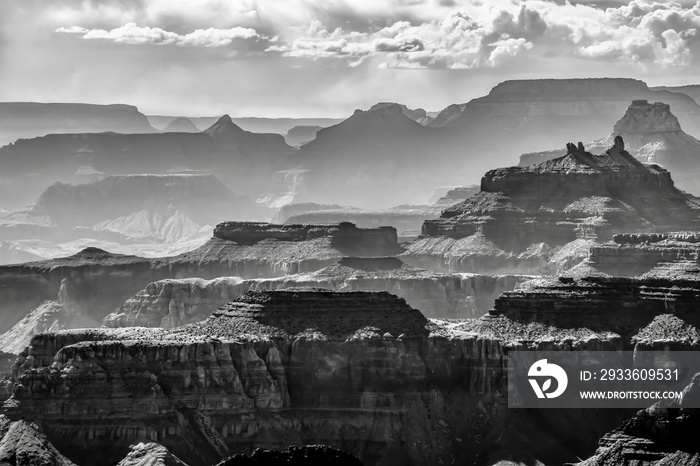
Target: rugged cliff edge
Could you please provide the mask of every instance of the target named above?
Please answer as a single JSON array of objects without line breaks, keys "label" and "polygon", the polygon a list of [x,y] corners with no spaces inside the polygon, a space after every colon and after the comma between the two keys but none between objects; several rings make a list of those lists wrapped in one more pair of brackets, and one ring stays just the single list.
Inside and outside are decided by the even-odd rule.
[{"label": "rugged cliff edge", "polygon": [[97,248],[88,248],[70,257],[16,265],[0,266],[0,298],[4,305],[0,320],[0,332],[6,332],[45,300],[55,300],[63,280],[67,279],[73,301],[88,311],[89,316],[97,323],[132,296],[152,282],[168,278],[200,277],[206,279],[229,276],[238,276],[243,278],[278,277],[290,274],[315,271],[334,264],[345,256],[391,256],[403,251],[397,241],[396,230],[392,228],[360,229],[349,223],[337,225],[278,225],[250,222],[227,222],[217,226],[213,237],[204,245],[192,251],[172,257],[150,259],[134,256],[113,254]]},{"label": "rugged cliff edge", "polygon": [[700,414],[697,409],[687,408],[690,403],[697,406],[697,400],[700,395],[700,374],[696,374],[691,383],[685,388],[680,402],[660,402],[647,409],[639,411],[637,415],[627,420],[619,427],[601,438],[599,449],[594,456],[574,466],[604,466],[608,465],[625,466],[700,466],[700,451],[696,435],[700,428]]},{"label": "rugged cliff edge", "polygon": [[[449,274],[429,271],[409,266],[394,257],[368,258],[348,257],[341,259],[338,263],[315,272],[299,274],[271,279],[254,279],[244,280],[238,277],[222,277],[207,281],[199,278],[169,279],[152,283],[132,297],[104,319],[104,327],[144,326],[149,327],[175,327],[206,319],[219,307],[251,290],[271,290],[300,287],[326,288],[341,291],[387,291],[405,299],[413,307],[421,310],[429,318],[469,318],[480,317],[493,307],[494,301],[503,291],[511,290],[524,281],[534,278],[530,276],[502,275]],[[0,350],[4,340],[0,336]]]},{"label": "rugged cliff edge", "polygon": [[463,202],[445,210],[439,219],[425,221],[421,236],[401,257],[408,263],[434,269],[488,273],[498,272],[545,273],[566,269],[586,257],[591,246],[611,239],[614,234],[628,231],[657,232],[698,228],[699,200],[677,189],[667,171],[655,165],[643,165],[626,151],[622,138],[617,137],[613,146],[601,155],[593,155],[580,144],[568,144],[566,156],[526,167],[514,167],[491,170],[482,178],[481,192]]},{"label": "rugged cliff edge", "polygon": [[[659,102],[650,103],[645,100],[635,100],[627,108],[623,116],[614,124],[612,132],[606,137],[595,141],[589,144],[589,150],[604,150],[613,144],[615,137],[619,136],[624,139],[627,150],[636,158],[644,163],[657,164],[670,171],[678,187],[693,193],[700,193],[700,170],[698,166],[700,159],[700,141],[682,130],[678,119],[671,111],[671,107],[667,103]],[[549,151],[524,154],[520,157],[520,166],[526,166],[564,155],[562,150]]]}]

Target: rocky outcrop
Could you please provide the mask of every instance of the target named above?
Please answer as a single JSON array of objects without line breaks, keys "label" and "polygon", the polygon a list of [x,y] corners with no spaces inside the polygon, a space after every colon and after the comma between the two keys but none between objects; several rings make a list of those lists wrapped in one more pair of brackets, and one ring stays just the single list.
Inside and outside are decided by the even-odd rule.
[{"label": "rocky outcrop", "polygon": [[[590,151],[603,150],[613,144],[616,137],[620,136],[624,139],[627,150],[636,158],[644,163],[657,164],[670,171],[678,188],[695,193],[700,193],[700,171],[697,167],[700,159],[700,141],[683,131],[677,118],[671,111],[670,105],[660,102],[650,103],[645,100],[635,100],[627,109],[623,117],[616,122],[609,136],[590,143]],[[554,151],[525,154],[521,156],[520,166],[525,166],[551,159],[564,155],[562,151]]]},{"label": "rocky outcrop", "polygon": [[243,280],[237,277],[223,277],[207,281],[195,278],[163,280],[150,284],[105,318],[103,325],[107,327],[122,327],[137,326],[170,328],[204,320],[220,307],[251,290],[273,290],[297,287],[314,287],[345,291],[387,291],[405,299],[413,307],[421,310],[427,317],[442,318],[469,318],[480,317],[493,307],[495,299],[504,291],[510,290],[532,277],[506,275],[488,276],[469,274],[448,274],[432,272],[405,265],[397,257],[367,258],[348,257],[341,259],[338,263],[315,272],[293,275],[275,279],[261,279]]},{"label": "rocky outcrop", "polygon": [[698,263],[700,256],[700,236],[696,231],[687,232],[638,234],[622,234],[614,235],[613,240],[604,244],[592,247],[588,257],[588,264],[593,268],[604,273],[619,276],[637,276],[642,275],[663,264],[672,267],[676,264],[681,267],[689,264]]},{"label": "rocky outcrop", "polygon": [[285,141],[289,146],[298,147],[307,143],[313,140],[322,128],[321,126],[308,126],[300,125],[289,129],[285,136]]},{"label": "rocky outcrop", "polygon": [[105,105],[65,103],[3,102],[0,105],[0,145],[7,144],[21,138],[30,138],[57,133],[70,133],[101,132],[110,131],[122,133],[149,133],[155,131],[146,118],[135,106],[121,104]]},{"label": "rocky outcrop", "polygon": [[413,109],[409,109],[406,105],[389,102],[379,102],[371,107],[368,111],[374,111],[383,109],[389,107],[393,106],[397,106],[401,108],[402,113],[409,118],[423,125],[427,125],[433,120],[423,108]]},{"label": "rocky outcrop", "polygon": [[262,163],[264,161],[268,163],[275,158],[279,158],[282,154],[287,155],[295,151],[285,143],[284,137],[278,134],[268,133],[255,133],[244,130],[234,123],[229,115],[223,115],[218,121],[204,131],[217,144],[227,149],[246,154],[257,154],[258,158],[257,162]]},{"label": "rocky outcrop", "polygon": [[196,133],[200,132],[200,129],[196,127],[192,121],[187,118],[180,117],[173,120],[163,129],[163,132],[173,132],[192,133]]},{"label": "rocky outcrop", "polygon": [[296,225],[272,225],[244,222],[228,222],[218,226],[214,237],[201,247],[176,256],[152,259],[127,255],[113,254],[97,248],[88,248],[70,257],[17,265],[0,267],[0,299],[3,303],[3,312],[0,316],[0,331],[4,333],[45,300],[55,300],[63,279],[67,279],[74,301],[89,310],[89,315],[98,322],[132,296],[152,282],[168,278],[200,277],[206,279],[238,275],[243,278],[278,277],[290,274],[315,271],[334,264],[344,256],[391,256],[401,251],[394,228],[360,229],[351,224],[310,226]]},{"label": "rocky outcrop", "polygon": [[624,422],[621,426],[605,435],[601,440],[599,448],[595,455],[588,459],[576,464],[576,466],[603,466],[608,465],[631,466],[700,466],[700,455],[695,434],[700,428],[700,415],[697,409],[688,408],[689,404],[697,405],[697,399],[700,395],[700,374],[696,374],[683,392],[682,401],[660,402],[649,408],[640,411],[634,416]]},{"label": "rocky outcrop", "polygon": [[98,321],[91,317],[84,305],[78,303],[71,297],[67,279],[63,279],[56,299],[51,301],[45,301],[38,307],[30,312],[9,330],[0,336],[0,351],[6,353],[19,354],[29,343],[34,335],[42,332],[55,331],[66,328],[93,327],[100,325]]},{"label": "rocky outcrop", "polygon": [[141,442],[131,447],[131,450],[126,457],[119,462],[116,466],[188,466],[182,461],[171,453],[168,449],[154,442]]},{"label": "rocky outcrop", "polygon": [[274,464],[283,464],[293,466],[326,466],[330,464],[334,466],[362,466],[362,463],[355,457],[347,453],[322,445],[308,445],[300,447],[291,446],[285,451],[277,451],[257,449],[250,455],[235,455],[221,462],[216,466],[260,466]]},{"label": "rocky outcrop", "polygon": [[503,272],[546,273],[567,268],[586,257],[591,246],[611,239],[614,234],[629,231],[658,232],[697,228],[700,205],[697,199],[676,189],[669,173],[658,166],[641,164],[625,150],[623,139],[618,137],[611,148],[599,156],[586,151],[581,143],[567,145],[567,155],[532,166],[506,168],[489,171],[482,179],[481,192],[467,200],[443,211],[439,219],[425,221],[421,236],[401,257],[408,263],[428,268],[485,273]]},{"label": "rocky outcrop", "polygon": [[515,145],[523,151],[532,151],[554,146],[571,134],[577,134],[586,142],[606,134],[631,101],[641,99],[666,102],[675,108],[682,123],[693,134],[700,134],[700,108],[693,99],[681,93],[650,89],[644,82],[632,79],[603,78],[599,79],[543,79],[506,81],[493,88],[487,96],[475,99],[460,107],[449,107],[443,111],[451,116],[446,118],[439,115],[432,124],[456,128],[469,133],[473,144],[485,143],[507,132],[513,145],[509,149],[516,149]]},{"label": "rocky outcrop", "polygon": [[52,445],[33,423],[22,421],[11,422],[5,415],[0,415],[0,464],[18,466],[76,466],[65,457]]}]

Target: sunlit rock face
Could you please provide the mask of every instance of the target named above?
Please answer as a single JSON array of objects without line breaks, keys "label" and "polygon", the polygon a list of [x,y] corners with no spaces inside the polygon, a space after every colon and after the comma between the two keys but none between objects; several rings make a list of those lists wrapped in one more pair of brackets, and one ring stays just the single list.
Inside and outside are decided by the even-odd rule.
[{"label": "sunlit rock face", "polygon": [[205,279],[234,276],[244,278],[279,277],[291,274],[313,272],[332,265],[345,256],[391,256],[403,251],[397,241],[396,230],[392,228],[362,229],[348,223],[337,225],[276,225],[246,222],[226,222],[216,227],[214,235],[207,243],[191,251],[176,256],[151,259],[128,255],[113,254],[98,248],[87,248],[75,255],[63,258],[17,265],[0,266],[0,298],[4,304],[3,312],[0,316],[0,331],[6,332],[45,300],[55,300],[63,280],[67,279],[73,301],[88,310],[88,314],[97,323],[131,297],[150,283],[167,278],[199,277]]},{"label": "sunlit rock face", "polygon": [[[691,135],[683,131],[677,117],[672,113],[670,104],[662,102],[648,102],[644,100],[635,100],[629,105],[624,114],[615,124],[611,133],[606,137],[592,142],[589,146],[589,150],[594,151],[604,150],[613,144],[616,136],[624,138],[626,150],[641,162],[659,165],[670,172],[677,187],[694,194],[700,194],[700,141]],[[545,152],[522,154],[519,166],[526,166],[564,155],[564,151],[554,150]]]},{"label": "sunlit rock face", "polygon": [[547,273],[568,268],[587,257],[589,248],[612,238],[614,234],[630,231],[658,232],[697,228],[699,207],[697,199],[677,189],[667,171],[655,165],[644,165],[626,152],[623,139],[618,137],[611,148],[601,155],[593,155],[580,144],[568,144],[566,156],[525,167],[512,167],[488,171],[482,180],[481,192],[461,203],[445,210],[440,219],[425,221],[421,236],[401,257],[408,263],[428,268],[485,273],[494,272]]},{"label": "sunlit rock face", "polygon": [[533,277],[512,275],[483,275],[433,272],[406,265],[395,257],[369,258],[349,257],[341,259],[338,263],[315,272],[294,275],[272,279],[254,279],[244,280],[238,277],[224,277],[208,280],[193,278],[163,280],[150,284],[131,298],[104,319],[104,326],[111,327],[144,326],[169,328],[204,320],[222,305],[239,297],[249,290],[273,290],[294,287],[317,287],[345,291],[387,291],[405,299],[413,307],[421,310],[427,317],[442,318],[469,318],[480,317],[493,307],[495,299],[504,291],[510,290]]},{"label": "sunlit rock face", "polygon": [[[588,329],[582,319],[580,327],[542,334],[533,331],[533,327],[501,315],[459,322],[427,319],[401,299],[384,292],[338,292],[309,288],[249,293],[217,310],[208,320],[172,329],[125,328],[62,331],[37,335],[13,367],[12,396],[5,402],[3,410],[13,418],[30,418],[38,421],[49,438],[87,466],[122,459],[132,443],[157,442],[188,464],[209,464],[236,453],[249,453],[255,448],[282,449],[291,444],[325,444],[353,454],[366,464],[410,465],[464,463],[491,464],[503,459],[562,463],[593,452],[598,438],[619,423],[628,412],[595,413],[596,422],[584,422],[574,435],[562,434],[559,424],[590,419],[590,411],[515,414],[507,409],[505,355],[510,348],[550,350],[595,349],[619,350],[624,346],[620,335]],[[547,440],[540,449],[517,433],[524,429]]]}]

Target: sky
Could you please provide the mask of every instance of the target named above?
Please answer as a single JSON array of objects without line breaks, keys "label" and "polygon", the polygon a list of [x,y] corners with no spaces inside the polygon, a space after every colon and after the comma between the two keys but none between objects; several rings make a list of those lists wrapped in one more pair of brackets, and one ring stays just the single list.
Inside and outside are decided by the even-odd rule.
[{"label": "sky", "polygon": [[433,111],[487,94],[494,85],[509,79],[608,77],[633,77],[654,85],[700,84],[700,2],[526,0],[473,1],[455,0],[2,0],[0,19],[0,101],[123,103],[137,105],[146,114],[212,116],[227,113],[233,116],[296,117],[346,117],[358,108],[365,109],[379,101],[392,101]]}]

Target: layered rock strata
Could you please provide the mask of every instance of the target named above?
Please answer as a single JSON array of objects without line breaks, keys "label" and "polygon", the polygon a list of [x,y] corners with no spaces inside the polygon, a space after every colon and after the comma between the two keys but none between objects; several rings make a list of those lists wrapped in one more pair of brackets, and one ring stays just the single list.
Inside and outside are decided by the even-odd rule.
[{"label": "layered rock strata", "polygon": [[700,395],[700,374],[697,374],[683,392],[682,401],[660,402],[649,408],[640,411],[616,429],[608,433],[601,439],[599,448],[595,455],[574,466],[603,466],[607,465],[626,466],[700,466],[700,450],[697,443],[696,433],[700,430],[700,415],[697,408],[686,408],[690,404],[697,405],[697,400]]},{"label": "layered rock strata", "polygon": [[3,312],[0,316],[0,331],[5,332],[43,302],[55,299],[63,280],[67,279],[73,300],[88,310],[89,316],[99,323],[108,314],[150,283],[167,278],[199,277],[209,279],[225,276],[239,276],[243,278],[276,277],[297,273],[315,271],[334,264],[344,256],[391,256],[402,250],[397,241],[396,231],[392,228],[362,229],[350,224],[313,226],[295,225],[272,225],[242,222],[228,222],[217,226],[213,239],[197,249],[177,256],[153,259],[114,254],[95,248],[88,248],[77,254],[66,258],[0,267],[0,298],[4,304]]},{"label": "layered rock strata", "polygon": [[344,291],[387,291],[405,299],[413,307],[421,310],[426,316],[436,318],[473,318],[482,316],[493,307],[494,301],[503,291],[511,290],[521,283],[534,277],[509,275],[488,276],[469,274],[450,274],[433,272],[406,265],[396,258],[363,258],[350,257],[342,259],[336,264],[316,272],[294,275],[273,279],[260,279],[244,280],[237,277],[223,277],[208,281],[195,278],[162,280],[150,284],[105,318],[103,325],[107,327],[120,327],[137,326],[170,328],[204,320],[221,306],[251,290],[272,290],[297,287],[316,287]]},{"label": "layered rock strata", "polygon": [[638,161],[625,150],[622,138],[616,138],[613,146],[600,156],[586,151],[582,144],[568,144],[566,156],[526,167],[512,167],[488,171],[482,179],[481,192],[463,202],[445,210],[439,219],[425,221],[421,236],[401,257],[406,262],[427,268],[486,273],[500,271],[527,273],[547,273],[568,268],[586,257],[591,246],[611,239],[614,234],[628,231],[659,232],[697,228],[700,205],[697,199],[677,189],[667,171],[655,165],[647,166]]},{"label": "layered rock strata", "polygon": [[[620,421],[621,413],[596,414],[597,423],[583,423],[573,436],[562,432],[558,425],[591,418],[588,412],[514,414],[506,408],[505,354],[509,348],[572,349],[576,342],[559,335],[560,340],[535,339],[517,342],[513,328],[492,328],[491,335],[475,333],[476,324],[428,320],[402,300],[384,292],[337,292],[305,289],[270,292],[252,292],[221,308],[205,321],[173,329],[142,328],[74,330],[37,335],[15,365],[13,392],[2,408],[11,418],[32,418],[70,456],[86,466],[124,457],[130,444],[154,440],[189,464],[205,464],[232,454],[252,452],[253,448],[283,449],[290,444],[326,444],[355,455],[366,464],[492,464],[502,459],[531,462],[568,461],[593,452],[596,439]],[[620,349],[620,339],[590,330],[585,348]],[[543,439],[541,448],[517,433],[526,431]]]},{"label": "layered rock strata", "polygon": [[[700,195],[700,170],[697,165],[700,160],[700,141],[683,131],[677,118],[671,111],[670,105],[662,102],[649,103],[645,100],[634,100],[623,115],[614,125],[612,132],[605,138],[596,140],[589,145],[589,150],[604,150],[614,143],[615,137],[619,136],[623,138],[628,151],[636,158],[644,163],[659,165],[671,172],[678,188]],[[564,152],[560,150],[522,154],[519,166],[525,166],[562,156]]]},{"label": "layered rock strata", "polygon": [[46,438],[38,429],[35,424],[24,421],[17,421],[13,422],[4,415],[0,415],[0,464],[16,466],[76,466],[61,454]]}]

